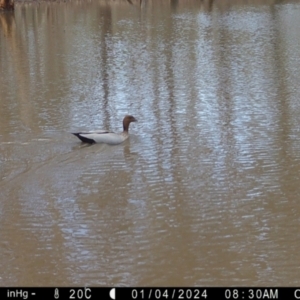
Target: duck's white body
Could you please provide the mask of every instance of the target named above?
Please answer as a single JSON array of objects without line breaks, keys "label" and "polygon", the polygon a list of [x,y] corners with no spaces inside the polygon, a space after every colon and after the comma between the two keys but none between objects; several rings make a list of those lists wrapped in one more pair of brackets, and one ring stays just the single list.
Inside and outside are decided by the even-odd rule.
[{"label": "duck's white body", "polygon": [[75,135],[84,142],[89,143],[102,143],[115,145],[124,142],[129,136],[128,132],[116,133],[104,131],[91,131],[89,132],[82,132],[74,134]]},{"label": "duck's white body", "polygon": [[76,136],[83,142],[88,143],[102,143],[114,145],[119,144],[125,141],[129,136],[128,130],[129,128],[129,124],[132,122],[136,122],[136,119],[132,116],[126,116],[123,120],[123,132],[119,133],[107,132],[109,131],[101,130],[85,132],[73,133]]}]

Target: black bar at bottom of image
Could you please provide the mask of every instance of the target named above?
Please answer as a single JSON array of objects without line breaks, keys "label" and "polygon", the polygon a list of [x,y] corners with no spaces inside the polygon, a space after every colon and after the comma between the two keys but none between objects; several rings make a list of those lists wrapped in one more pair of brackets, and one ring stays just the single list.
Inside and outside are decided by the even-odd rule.
[{"label": "black bar at bottom of image", "polygon": [[139,287],[135,288],[131,287],[113,288],[85,287],[81,288],[75,287],[53,287],[49,288],[19,287],[2,287],[0,290],[0,300],[11,299],[26,299],[31,300],[46,299],[56,299],[65,300],[69,299],[78,300],[90,300],[94,299],[109,300],[161,300],[169,300],[173,299],[186,300],[247,300],[276,299],[283,300],[300,299],[300,287],[239,287],[201,287],[197,288],[163,287],[149,287],[145,288]]}]

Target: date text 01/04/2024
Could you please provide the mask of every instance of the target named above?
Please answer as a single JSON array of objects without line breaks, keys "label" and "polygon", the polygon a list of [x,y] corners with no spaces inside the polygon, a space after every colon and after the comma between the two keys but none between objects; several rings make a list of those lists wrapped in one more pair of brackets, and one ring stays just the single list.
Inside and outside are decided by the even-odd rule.
[{"label": "date text 01/04/2024", "polygon": [[140,288],[138,289],[132,289],[131,294],[132,299],[136,300],[139,299],[206,299],[207,297],[207,291],[206,289],[200,290],[202,289],[193,288],[189,289],[189,288],[182,289],[178,288],[148,288],[146,289]]}]

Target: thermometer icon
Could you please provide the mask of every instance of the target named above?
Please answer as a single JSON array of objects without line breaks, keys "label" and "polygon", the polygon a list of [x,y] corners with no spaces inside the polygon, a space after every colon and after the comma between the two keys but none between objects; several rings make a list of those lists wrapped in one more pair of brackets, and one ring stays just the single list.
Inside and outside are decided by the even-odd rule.
[{"label": "thermometer icon", "polygon": [[57,299],[59,298],[59,292],[58,288],[55,289],[54,298]]}]

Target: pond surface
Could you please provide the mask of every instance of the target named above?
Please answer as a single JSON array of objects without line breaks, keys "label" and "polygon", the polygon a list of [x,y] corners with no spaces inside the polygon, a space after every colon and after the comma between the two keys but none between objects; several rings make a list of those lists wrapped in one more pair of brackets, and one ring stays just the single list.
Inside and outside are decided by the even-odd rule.
[{"label": "pond surface", "polygon": [[[295,286],[300,284],[300,46],[300,2],[248,1],[166,1],[148,1],[137,2],[115,1],[16,4],[15,13],[0,13],[0,286],[243,286],[248,285]],[[140,122],[131,124],[129,140],[118,146],[83,144],[70,133],[78,130],[105,129],[121,132],[123,116],[131,113]]]}]

